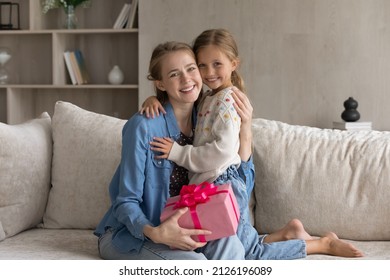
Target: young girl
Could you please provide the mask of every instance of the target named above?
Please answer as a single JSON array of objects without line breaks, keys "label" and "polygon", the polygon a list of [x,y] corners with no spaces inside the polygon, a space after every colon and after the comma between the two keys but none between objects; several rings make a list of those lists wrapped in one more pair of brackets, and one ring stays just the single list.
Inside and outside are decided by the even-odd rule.
[{"label": "young girl", "polygon": [[[151,149],[162,153],[158,158],[171,160],[190,171],[190,184],[199,184],[205,181],[212,182],[217,185],[230,183],[236,196],[241,212],[237,235],[245,248],[245,259],[294,259],[304,257],[308,254],[321,253],[350,257],[362,256],[362,253],[350,244],[338,239],[334,233],[330,233],[319,239],[314,240],[304,229],[299,220],[293,220],[284,228],[276,233],[264,236],[260,238],[255,228],[251,225],[248,204],[248,197],[245,184],[238,175],[237,168],[240,163],[240,158],[238,154],[239,144],[240,118],[233,104],[232,87],[236,86],[243,91],[243,81],[237,71],[239,64],[238,52],[235,40],[227,30],[221,29],[214,29],[205,31],[196,38],[193,48],[203,81],[210,89],[203,97],[198,106],[198,118],[195,130],[193,145],[181,146],[169,138],[161,138],[155,137],[151,144]],[[293,227],[298,228],[292,238],[303,238],[286,240],[290,238],[283,233],[289,232]]]}]

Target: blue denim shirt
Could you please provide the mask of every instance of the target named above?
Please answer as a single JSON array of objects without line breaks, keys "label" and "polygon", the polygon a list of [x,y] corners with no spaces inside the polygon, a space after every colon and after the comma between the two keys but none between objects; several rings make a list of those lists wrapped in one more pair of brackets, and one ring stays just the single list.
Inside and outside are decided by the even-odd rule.
[{"label": "blue denim shirt", "polygon": [[[150,141],[155,137],[169,137],[175,140],[179,137],[180,133],[172,107],[168,102],[165,106],[166,113],[152,119],[147,118],[139,114],[134,115],[125,125],[122,132],[122,145],[121,160],[109,186],[109,192],[112,204],[95,231],[95,235],[100,236],[110,227],[113,231],[113,244],[121,252],[140,251],[145,237],[142,231],[145,225],[156,226],[160,224],[160,215],[169,195],[170,177],[174,164],[168,160],[154,158],[155,154],[150,148]],[[240,173],[250,191],[253,187],[254,169],[252,159],[247,162],[243,162],[240,167]],[[196,115],[194,112],[194,120]]]}]

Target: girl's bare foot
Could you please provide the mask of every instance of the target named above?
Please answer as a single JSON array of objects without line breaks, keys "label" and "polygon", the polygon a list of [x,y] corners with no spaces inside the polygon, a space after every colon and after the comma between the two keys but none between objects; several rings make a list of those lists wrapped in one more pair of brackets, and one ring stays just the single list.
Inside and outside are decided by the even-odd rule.
[{"label": "girl's bare foot", "polygon": [[314,238],[309,234],[306,231],[301,221],[297,219],[292,219],[285,227],[285,234],[286,240],[295,239],[310,240]]},{"label": "girl's bare foot", "polygon": [[320,239],[320,241],[325,243],[325,248],[327,248],[326,252],[325,253],[336,256],[347,257],[360,257],[364,256],[363,253],[350,243],[340,240],[336,234],[332,232],[330,232]]},{"label": "girl's bare foot", "polygon": [[291,221],[287,223],[284,227],[277,231],[268,235],[264,238],[264,242],[267,243],[282,241],[283,241],[294,239],[311,240],[314,238],[309,234],[308,234],[304,228],[304,227],[300,220],[296,219],[292,219]]}]

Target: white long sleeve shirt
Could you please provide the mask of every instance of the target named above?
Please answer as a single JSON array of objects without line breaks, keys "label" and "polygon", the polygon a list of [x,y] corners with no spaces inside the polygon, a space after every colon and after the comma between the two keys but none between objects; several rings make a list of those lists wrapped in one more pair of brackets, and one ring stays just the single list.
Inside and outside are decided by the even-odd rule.
[{"label": "white long sleeve shirt", "polygon": [[233,105],[234,101],[231,88],[227,88],[213,95],[211,91],[206,93],[199,107],[193,145],[180,146],[175,142],[170,152],[168,159],[173,161],[189,170],[190,184],[199,184],[205,181],[212,182],[230,166],[235,165],[239,166],[241,161],[238,153],[239,147],[239,136],[241,120]]}]

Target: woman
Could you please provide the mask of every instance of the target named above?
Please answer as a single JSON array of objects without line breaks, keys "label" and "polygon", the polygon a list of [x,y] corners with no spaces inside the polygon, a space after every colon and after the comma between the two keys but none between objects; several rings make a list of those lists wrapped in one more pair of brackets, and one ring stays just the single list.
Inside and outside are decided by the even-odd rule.
[{"label": "woman", "polygon": [[[150,143],[154,137],[170,137],[185,144],[190,143],[196,118],[194,111],[194,104],[201,92],[202,82],[193,52],[190,46],[183,43],[170,42],[157,46],[153,52],[149,68],[149,79],[154,81],[155,88],[159,99],[164,106],[166,114],[149,119],[137,113],[124,126],[123,132],[121,161],[110,184],[109,189],[112,205],[96,229],[95,233],[99,238],[99,252],[103,259],[244,259],[244,249],[237,236],[233,236],[209,242],[206,248],[204,242],[195,242],[190,235],[206,235],[211,233],[206,230],[180,228],[177,221],[188,209],[181,209],[169,219],[160,224],[160,214],[168,197],[177,194],[179,186],[188,182],[188,179],[179,168],[169,161],[156,158],[156,154],[150,150]],[[243,170],[243,174],[248,174],[248,180],[252,180],[250,168],[251,162]],[[245,114],[249,111],[243,106],[242,110]],[[175,175],[179,175],[179,181],[174,180]],[[251,132],[243,131],[244,136]],[[251,149],[245,148],[244,153]]]}]

